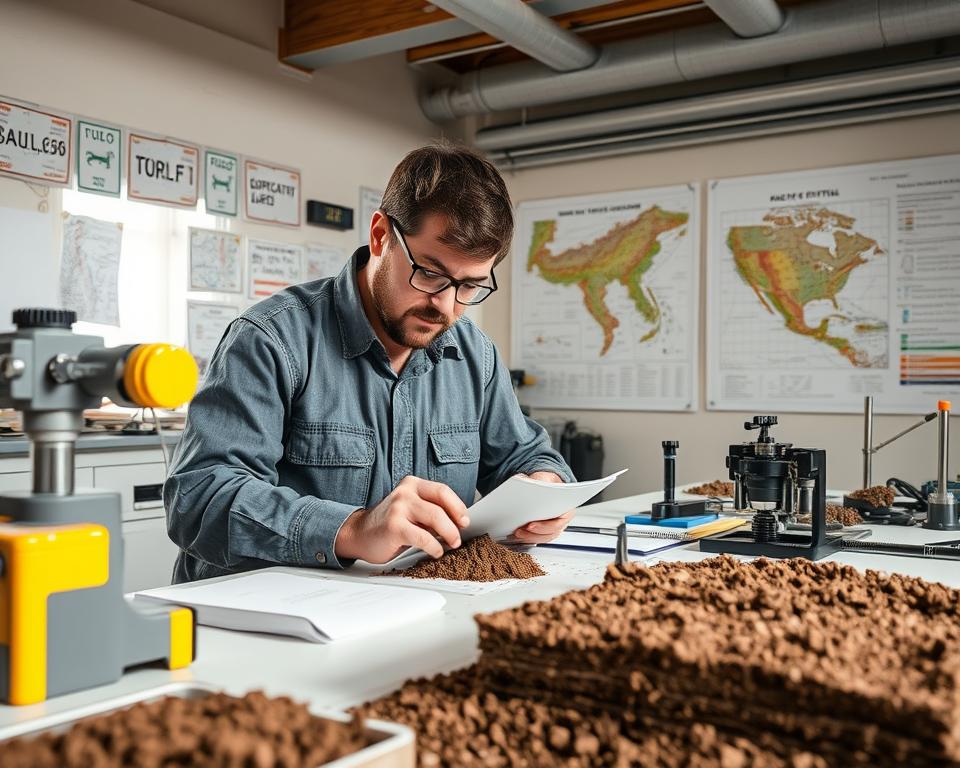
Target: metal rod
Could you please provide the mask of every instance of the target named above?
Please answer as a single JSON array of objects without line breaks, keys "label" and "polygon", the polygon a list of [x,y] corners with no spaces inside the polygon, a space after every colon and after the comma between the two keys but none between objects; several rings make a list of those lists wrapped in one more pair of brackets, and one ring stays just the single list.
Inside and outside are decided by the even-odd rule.
[{"label": "metal rod", "polygon": [[937,494],[939,500],[947,501],[948,485],[948,463],[949,441],[949,417],[950,413],[948,409],[939,409],[938,414],[938,461]]},{"label": "metal rod", "polygon": [[872,446],[873,436],[873,396],[865,396],[864,401],[864,434],[863,457],[863,489],[870,488],[872,484],[872,456],[873,450]]},{"label": "metal rod", "polygon": [[870,453],[875,453],[882,448],[917,428],[934,419],[937,418],[937,412],[935,411],[925,415],[925,416],[919,421],[898,433],[889,439],[878,444],[871,449]]},{"label": "metal rod", "polygon": [[926,544],[922,545],[882,542],[866,542],[843,540],[840,544],[842,550],[847,551],[861,552],[865,554],[880,554],[917,557],[935,559],[960,560],[960,547],[930,545]]},{"label": "metal rod", "polygon": [[74,442],[66,440],[44,441],[34,439],[31,450],[33,469],[33,493],[71,495],[74,491]]},{"label": "metal rod", "polygon": [[628,548],[626,524],[622,522],[617,525],[617,543],[615,555],[615,564],[619,566],[629,562],[629,553]]}]

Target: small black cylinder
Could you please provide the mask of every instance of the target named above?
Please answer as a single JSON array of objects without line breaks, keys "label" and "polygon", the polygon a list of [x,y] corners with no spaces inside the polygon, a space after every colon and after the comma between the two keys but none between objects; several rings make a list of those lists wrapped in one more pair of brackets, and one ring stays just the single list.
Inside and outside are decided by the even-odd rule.
[{"label": "small black cylinder", "polygon": [[664,501],[670,502],[675,500],[675,464],[676,450],[679,444],[678,441],[662,441],[664,468]]}]

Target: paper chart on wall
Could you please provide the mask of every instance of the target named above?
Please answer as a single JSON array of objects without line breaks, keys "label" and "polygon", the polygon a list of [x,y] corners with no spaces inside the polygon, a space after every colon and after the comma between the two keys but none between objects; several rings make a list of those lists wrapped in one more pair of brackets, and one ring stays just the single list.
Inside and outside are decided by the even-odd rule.
[{"label": "paper chart on wall", "polygon": [[64,213],[60,277],[60,302],[63,307],[77,311],[78,320],[115,326],[119,326],[118,293],[118,277],[122,238],[122,224],[98,220],[90,217],[73,215]]},{"label": "paper chart on wall", "polygon": [[205,373],[226,327],[239,316],[239,307],[233,305],[188,301],[187,305],[188,349],[196,361],[201,376]]},{"label": "paper chart on wall", "polygon": [[239,235],[221,231],[203,229],[191,227],[189,233],[190,290],[239,293],[243,291],[241,261],[241,239]]},{"label": "paper chart on wall", "polygon": [[359,212],[357,220],[358,241],[361,246],[368,244],[370,223],[374,212],[380,207],[383,195],[383,191],[365,187],[361,187],[359,198]]},{"label": "paper chart on wall", "polygon": [[347,259],[346,253],[340,248],[320,244],[308,243],[304,249],[304,282],[336,276],[342,269]]},{"label": "paper chart on wall", "polygon": [[301,266],[303,250],[302,246],[293,244],[255,240],[250,239],[247,243],[248,247],[248,297],[254,299],[264,298],[283,289],[301,281]]}]

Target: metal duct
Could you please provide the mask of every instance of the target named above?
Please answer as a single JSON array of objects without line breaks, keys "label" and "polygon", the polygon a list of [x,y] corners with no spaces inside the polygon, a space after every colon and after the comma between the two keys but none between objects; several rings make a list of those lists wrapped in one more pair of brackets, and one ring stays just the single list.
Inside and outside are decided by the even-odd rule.
[{"label": "metal duct", "polygon": [[490,160],[506,170],[529,168],[691,146],[716,142],[770,136],[793,132],[833,128],[895,118],[960,111],[960,88],[948,89],[939,97],[928,98],[903,96],[898,100],[894,97],[867,100],[864,104],[826,109],[806,108],[774,118],[760,117],[724,120],[679,131],[674,128],[655,129],[613,139],[599,144],[583,142],[561,147],[495,152],[487,156]]},{"label": "metal duct", "polygon": [[486,151],[550,144],[587,137],[609,136],[660,126],[690,124],[718,118],[771,112],[803,106],[850,101],[866,97],[901,92],[913,92],[960,83],[960,56],[932,62],[879,68],[874,70],[761,87],[574,116],[526,124],[483,129],[476,133],[474,145]]},{"label": "metal duct", "polygon": [[599,56],[599,51],[592,45],[526,4],[521,0],[431,0],[432,4],[519,50],[555,71],[564,72],[579,70],[592,66]]},{"label": "metal duct", "polygon": [[824,0],[788,9],[783,27],[778,34],[744,40],[736,37],[726,25],[719,23],[672,31],[635,40],[618,41],[603,47],[596,63],[588,69],[558,75],[535,61],[476,70],[462,77],[456,86],[442,88],[424,95],[420,104],[427,118],[438,121],[487,112],[548,104],[787,64],[960,34],[960,0]]},{"label": "metal duct", "polygon": [[785,16],[775,0],[704,0],[705,4],[740,38],[750,38],[775,33],[783,26]]}]

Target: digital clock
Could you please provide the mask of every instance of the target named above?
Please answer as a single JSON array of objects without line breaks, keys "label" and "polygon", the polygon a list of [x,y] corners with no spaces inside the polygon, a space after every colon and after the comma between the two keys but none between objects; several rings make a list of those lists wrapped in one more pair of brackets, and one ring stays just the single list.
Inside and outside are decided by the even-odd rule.
[{"label": "digital clock", "polygon": [[314,200],[307,200],[306,221],[310,224],[344,230],[353,229],[353,209],[346,207]]}]

